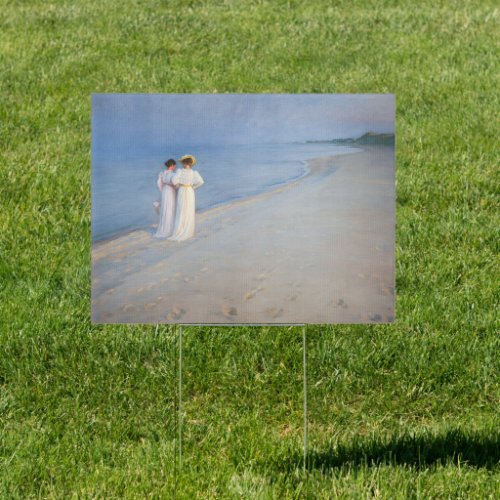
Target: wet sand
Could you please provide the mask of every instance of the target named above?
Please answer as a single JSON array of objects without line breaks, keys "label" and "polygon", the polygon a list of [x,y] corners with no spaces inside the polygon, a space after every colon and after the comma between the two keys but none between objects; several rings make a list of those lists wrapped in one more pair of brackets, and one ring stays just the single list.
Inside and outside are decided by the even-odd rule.
[{"label": "wet sand", "polygon": [[228,323],[346,323],[391,322],[394,318],[394,148],[389,146],[363,146],[363,151],[309,161],[310,172],[307,176],[272,191],[205,211],[197,215],[195,238],[184,242],[173,242],[153,239],[154,228],[134,231],[110,240],[92,244],[92,321],[106,323]]}]

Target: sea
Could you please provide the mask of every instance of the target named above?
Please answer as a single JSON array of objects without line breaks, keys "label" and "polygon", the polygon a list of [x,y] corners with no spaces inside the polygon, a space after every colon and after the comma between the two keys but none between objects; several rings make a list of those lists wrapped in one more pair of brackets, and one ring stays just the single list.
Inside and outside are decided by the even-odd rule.
[{"label": "sea", "polygon": [[[122,157],[101,157],[94,154],[92,160],[92,241],[96,242],[133,230],[150,226],[159,220],[152,203],[161,199],[156,183],[159,172],[164,169],[163,164],[169,158],[177,159],[184,154],[193,154],[197,160],[195,167],[206,182],[196,193],[196,210],[201,211],[270,190],[306,175],[308,171],[306,161],[313,158],[337,155],[353,151],[353,148],[327,143],[309,143],[225,145],[211,145],[191,147],[177,145],[170,150],[154,151],[135,151]],[[182,167],[178,161],[178,169]]]}]

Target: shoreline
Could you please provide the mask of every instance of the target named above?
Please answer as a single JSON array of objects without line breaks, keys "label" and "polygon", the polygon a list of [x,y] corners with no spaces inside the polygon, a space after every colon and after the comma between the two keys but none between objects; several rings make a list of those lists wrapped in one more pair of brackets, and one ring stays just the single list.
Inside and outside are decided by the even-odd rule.
[{"label": "shoreline", "polygon": [[364,145],[362,149],[328,157],[308,160],[309,174],[276,188],[197,213],[196,235],[183,243],[152,239],[155,226],[131,232],[92,246],[92,321],[104,323],[258,324],[344,323],[391,322],[394,316],[394,147]]},{"label": "shoreline", "polygon": [[[311,163],[320,160],[330,160],[341,156],[359,153],[364,150],[360,147],[354,148],[349,146],[350,151],[343,151],[338,154],[325,157],[319,157],[301,161],[306,167],[305,171],[300,175],[294,178],[268,186],[268,189],[263,189],[262,191],[250,195],[219,202],[206,208],[196,212],[196,216],[204,214],[214,209],[256,197],[266,193],[271,193],[282,187],[299,181],[305,178],[311,174]],[[107,243],[118,238],[125,236],[133,232],[138,231],[150,230],[152,228],[158,226],[156,224],[149,225],[123,230],[92,241],[91,242],[92,247]]]}]

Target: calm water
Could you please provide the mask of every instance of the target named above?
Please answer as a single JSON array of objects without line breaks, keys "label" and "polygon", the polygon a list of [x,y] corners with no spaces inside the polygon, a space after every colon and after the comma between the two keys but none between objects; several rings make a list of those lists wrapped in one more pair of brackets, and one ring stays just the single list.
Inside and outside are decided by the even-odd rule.
[{"label": "calm water", "polygon": [[177,159],[183,154],[194,154],[198,160],[195,167],[205,180],[205,184],[196,192],[197,211],[202,210],[240,198],[248,197],[305,175],[307,171],[305,160],[317,157],[333,155],[351,150],[351,148],[328,144],[262,144],[260,145],[233,145],[209,146],[201,148],[174,148],[166,155],[143,154],[123,161],[103,160],[94,157],[92,168],[92,239],[95,241],[133,229],[140,228],[155,223],[158,217],[153,209],[153,201],[158,200],[160,194],[156,186],[157,175],[163,168],[162,163],[170,157]]}]

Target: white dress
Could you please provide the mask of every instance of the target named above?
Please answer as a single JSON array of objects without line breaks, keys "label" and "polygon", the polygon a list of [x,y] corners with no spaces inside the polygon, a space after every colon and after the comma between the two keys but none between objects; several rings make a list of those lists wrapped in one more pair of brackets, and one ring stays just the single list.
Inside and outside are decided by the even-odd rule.
[{"label": "white dress", "polygon": [[159,238],[165,238],[171,235],[173,231],[175,218],[176,202],[177,192],[172,182],[175,172],[171,171],[162,171],[158,177],[157,184],[161,194],[160,218],[158,227],[154,237]]},{"label": "white dress", "polygon": [[184,168],[176,172],[172,179],[172,185],[178,186],[177,201],[177,207],[175,221],[175,225],[173,233],[169,240],[176,241],[182,241],[190,238],[194,235],[195,223],[195,198],[194,189],[200,187],[204,182],[202,178],[198,172],[189,168]]}]

